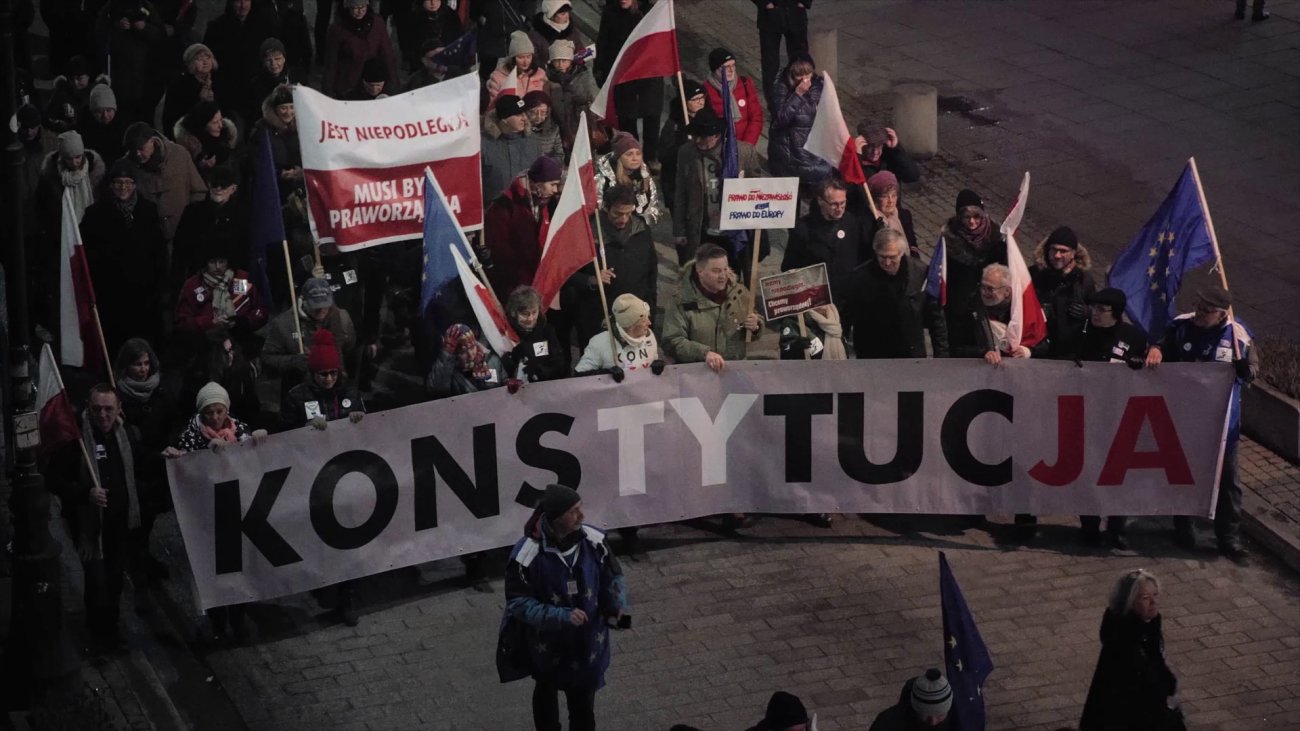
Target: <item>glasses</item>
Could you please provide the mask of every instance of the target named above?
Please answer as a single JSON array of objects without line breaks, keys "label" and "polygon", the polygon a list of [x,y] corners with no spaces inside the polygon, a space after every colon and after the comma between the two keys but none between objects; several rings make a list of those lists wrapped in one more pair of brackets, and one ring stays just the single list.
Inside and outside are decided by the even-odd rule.
[{"label": "glasses", "polygon": [[979,285],[980,291],[990,293],[1000,291],[1000,290],[1009,289],[1009,286],[1005,285],[994,286],[982,283]]},{"label": "glasses", "polygon": [[117,179],[110,183],[111,187],[118,188],[132,188],[136,186],[135,180],[125,179]]},{"label": "glasses", "polygon": [[839,208],[846,207],[847,203],[847,200],[836,201],[828,200],[822,197],[821,201],[826,205],[831,208]]}]

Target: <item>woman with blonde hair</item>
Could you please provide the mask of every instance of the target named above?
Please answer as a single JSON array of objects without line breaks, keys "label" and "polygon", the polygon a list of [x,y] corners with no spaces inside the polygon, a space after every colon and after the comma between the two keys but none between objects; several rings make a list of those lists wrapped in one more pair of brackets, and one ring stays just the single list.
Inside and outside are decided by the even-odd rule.
[{"label": "woman with blonde hair", "polygon": [[597,205],[603,208],[606,191],[615,186],[625,186],[633,190],[636,196],[636,213],[649,227],[653,226],[660,216],[662,207],[658,188],[644,158],[641,143],[633,136],[625,132],[616,132],[611,143],[611,152],[597,158],[595,174],[597,191]]}]

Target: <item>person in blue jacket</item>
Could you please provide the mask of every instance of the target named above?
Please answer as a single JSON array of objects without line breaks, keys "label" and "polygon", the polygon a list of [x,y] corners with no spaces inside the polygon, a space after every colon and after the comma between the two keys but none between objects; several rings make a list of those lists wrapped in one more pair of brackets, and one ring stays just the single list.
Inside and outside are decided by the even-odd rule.
[{"label": "person in blue jacket", "polygon": [[[1160,344],[1151,346],[1146,357],[1146,367],[1154,367],[1163,362],[1225,362],[1233,364],[1236,374],[1231,397],[1228,430],[1223,458],[1214,526],[1219,552],[1235,562],[1243,562],[1247,556],[1239,538],[1242,509],[1242,493],[1238,465],[1238,449],[1241,421],[1241,390],[1258,375],[1259,363],[1249,330],[1238,320],[1230,316],[1231,298],[1227,290],[1217,284],[1198,290],[1195,312],[1180,315],[1171,322]],[[1180,546],[1191,549],[1196,544],[1190,516],[1175,517],[1175,539]]]},{"label": "person in blue jacket", "polygon": [[571,731],[595,731],[594,695],[603,685],[611,654],[609,629],[622,621],[628,603],[620,564],[606,544],[604,532],[585,524],[579,492],[562,485],[549,485],[511,554],[505,577],[506,607],[504,620],[523,624],[529,670],[535,682],[532,704],[535,728],[539,731],[560,731],[558,692],[565,692]]}]

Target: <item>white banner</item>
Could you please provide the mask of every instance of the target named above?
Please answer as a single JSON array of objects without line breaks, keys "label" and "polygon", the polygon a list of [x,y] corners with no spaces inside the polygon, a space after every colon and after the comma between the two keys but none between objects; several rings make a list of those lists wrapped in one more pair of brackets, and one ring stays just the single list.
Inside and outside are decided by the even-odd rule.
[{"label": "white banner", "polygon": [[293,90],[312,232],[321,243],[333,242],[343,252],[422,236],[424,169],[429,166],[438,179],[461,226],[467,230],[482,228],[483,212],[480,159],[481,133],[477,76],[469,74],[392,97],[369,101],[338,101],[300,85]]},{"label": "white banner", "polygon": [[537,491],[554,481],[580,489],[589,523],[604,528],[657,523],[730,512],[835,513],[1208,515],[1214,503],[1233,371],[1228,364],[1167,364],[1154,371],[1135,371],[1121,365],[1009,360],[998,368],[973,360],[871,361],[732,362],[721,376],[698,364],[670,367],[661,376],[633,374],[620,385],[603,376],[526,385],[517,395],[500,389],[368,415],[359,425],[339,420],[322,432],[307,427],[217,453],[202,451],[168,462],[173,498],[203,607],[276,597],[400,567],[511,544],[519,537]]},{"label": "white banner", "polygon": [[753,229],[786,229],[795,227],[798,214],[798,197],[799,179],[795,177],[782,178],[728,178],[723,181],[723,196],[720,214],[720,230]]}]

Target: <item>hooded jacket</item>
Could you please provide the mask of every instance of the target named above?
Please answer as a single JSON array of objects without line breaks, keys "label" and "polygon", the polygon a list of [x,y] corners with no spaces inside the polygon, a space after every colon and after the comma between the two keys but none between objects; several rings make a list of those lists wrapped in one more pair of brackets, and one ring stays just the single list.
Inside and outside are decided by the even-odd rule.
[{"label": "hooded jacket", "polygon": [[515,134],[505,134],[494,109],[484,114],[481,153],[483,188],[485,199],[490,200],[499,196],[509,188],[514,178],[528,169],[541,153],[537,140],[533,137],[530,124],[522,132]]},{"label": "hooded jacket", "polygon": [[[653,363],[660,358],[657,339],[653,331],[648,332],[646,336],[639,340],[633,339],[618,323],[614,322],[615,333],[613,339],[605,329],[591,336],[575,369],[575,373],[580,374],[605,372],[617,366],[626,373],[649,372]],[[613,349],[617,345],[617,354]]]},{"label": "hooded jacket", "polygon": [[[296,124],[292,127],[286,125],[279,119],[270,103],[269,94],[261,103],[261,118],[253,130],[249,144],[256,145],[263,144],[261,133],[263,129],[267,129],[273,164],[278,173],[289,169],[302,167],[301,149]],[[304,178],[300,176],[297,180],[291,180],[281,177],[277,178],[280,197],[282,204],[294,192],[305,194]]]}]

